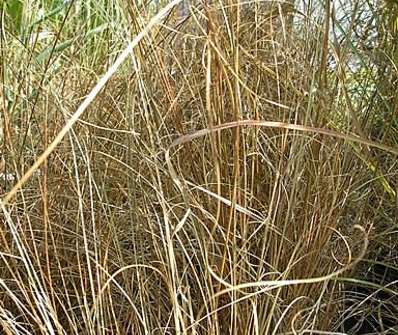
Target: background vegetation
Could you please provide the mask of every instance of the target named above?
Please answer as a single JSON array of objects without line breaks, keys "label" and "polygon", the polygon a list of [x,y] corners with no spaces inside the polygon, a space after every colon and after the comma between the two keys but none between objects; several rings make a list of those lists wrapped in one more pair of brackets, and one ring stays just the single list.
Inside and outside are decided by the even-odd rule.
[{"label": "background vegetation", "polygon": [[[1,3],[1,43],[0,94],[1,130],[0,192],[2,196],[0,223],[0,328],[2,334],[331,334],[396,334],[398,321],[397,281],[398,151],[398,2],[359,0],[341,1],[191,1],[177,4],[162,16],[155,16],[168,2],[141,3],[127,0],[8,0]],[[101,80],[130,41],[139,36],[125,60],[106,82]],[[96,97],[90,93],[95,85],[101,89]]]}]

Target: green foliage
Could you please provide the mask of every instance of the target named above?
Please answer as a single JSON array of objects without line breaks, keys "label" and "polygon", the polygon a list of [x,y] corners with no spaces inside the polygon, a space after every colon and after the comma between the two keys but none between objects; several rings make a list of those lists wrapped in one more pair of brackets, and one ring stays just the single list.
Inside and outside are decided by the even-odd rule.
[{"label": "green foliage", "polygon": [[21,26],[24,7],[24,5],[23,7],[24,1],[22,0],[6,0],[8,1],[4,1],[3,6],[5,7],[5,11],[8,18],[10,22],[10,26],[13,31],[16,32],[20,32],[21,30]]}]

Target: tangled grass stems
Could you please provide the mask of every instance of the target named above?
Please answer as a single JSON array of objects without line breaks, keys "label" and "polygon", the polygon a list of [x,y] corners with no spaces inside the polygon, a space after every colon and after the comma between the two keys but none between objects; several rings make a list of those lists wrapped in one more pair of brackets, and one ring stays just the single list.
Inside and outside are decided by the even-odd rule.
[{"label": "tangled grass stems", "polygon": [[9,334],[237,334],[340,334],[389,333],[397,323],[397,161],[396,82],[396,8],[390,4],[351,0],[342,4],[299,1],[191,1],[191,5],[165,1],[142,2],[76,0],[61,4],[42,0],[35,2],[6,1],[1,7],[0,111],[2,120],[0,174],[1,211],[0,222],[0,333]]}]

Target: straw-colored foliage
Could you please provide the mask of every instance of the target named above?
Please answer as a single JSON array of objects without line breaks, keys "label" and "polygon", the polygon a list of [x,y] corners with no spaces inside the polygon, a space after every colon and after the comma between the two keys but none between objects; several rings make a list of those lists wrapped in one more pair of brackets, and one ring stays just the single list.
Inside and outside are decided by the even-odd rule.
[{"label": "straw-colored foliage", "polygon": [[153,2],[147,5],[128,0],[10,1],[1,4],[1,73],[0,107],[1,117],[0,312],[1,334],[283,334],[389,333],[397,323],[397,214],[398,100],[396,5],[392,2],[371,5],[365,0],[346,2],[308,1],[190,1]]}]

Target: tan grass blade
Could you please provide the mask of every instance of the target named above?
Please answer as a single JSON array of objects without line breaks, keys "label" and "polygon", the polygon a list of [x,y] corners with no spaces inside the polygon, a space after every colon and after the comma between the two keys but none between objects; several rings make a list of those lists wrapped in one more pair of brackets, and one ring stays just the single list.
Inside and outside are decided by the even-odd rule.
[{"label": "tan grass blade", "polygon": [[6,196],[1,200],[4,206],[15,196],[18,191],[29,179],[33,175],[34,171],[40,167],[46,159],[62,140],[102,89],[119,67],[138,44],[150,31],[158,23],[182,0],[174,0],[164,7],[158,14],[153,17],[147,25],[128,45],[119,56],[114,63],[97,83],[65,125],[56,137],[24,175],[20,179]]},{"label": "tan grass blade", "polygon": [[172,178],[183,194],[186,198],[186,191],[177,175],[177,174],[171,162],[170,155],[170,150],[174,147],[178,146],[191,141],[194,139],[207,135],[213,132],[237,127],[242,126],[258,126],[272,128],[278,128],[325,135],[348,141],[354,142],[383,150],[398,156],[398,149],[390,147],[386,145],[365,139],[355,135],[340,133],[329,129],[312,127],[308,126],[286,123],[273,121],[251,120],[240,120],[238,121],[230,122],[199,130],[192,133],[184,135],[174,140],[166,152],[165,156],[168,167]]}]

